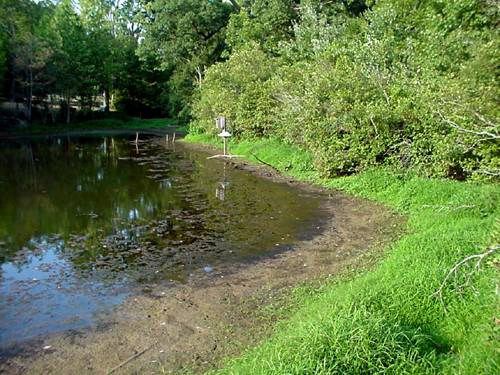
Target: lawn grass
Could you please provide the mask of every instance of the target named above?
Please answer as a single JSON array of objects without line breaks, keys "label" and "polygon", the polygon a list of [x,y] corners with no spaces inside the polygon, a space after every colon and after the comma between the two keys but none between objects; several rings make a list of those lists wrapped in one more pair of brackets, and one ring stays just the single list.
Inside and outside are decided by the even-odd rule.
[{"label": "lawn grass", "polygon": [[[277,324],[273,335],[238,358],[228,360],[223,368],[214,372],[222,374],[478,374],[500,374],[500,361],[497,288],[499,259],[497,253],[483,261],[480,270],[468,275],[472,268],[462,269],[443,287],[442,300],[433,295],[440,286],[450,269],[459,261],[470,255],[484,252],[487,247],[499,242],[498,185],[424,178],[408,173],[395,173],[381,168],[342,178],[324,179],[314,171],[311,154],[276,140],[243,140],[231,144],[231,152],[254,160],[252,154],[291,176],[383,203],[408,217],[406,234],[387,248],[383,259],[373,268],[348,280],[326,282],[317,293],[298,293],[293,303],[299,306],[291,318]],[[217,139],[203,135],[187,135],[186,142],[221,144]]]},{"label": "lawn grass", "polygon": [[156,129],[162,129],[170,127],[175,127],[180,131],[184,131],[185,127],[180,125],[178,121],[174,119],[163,118],[151,119],[142,119],[133,117],[115,116],[111,116],[106,118],[70,123],[71,124],[44,124],[36,123],[22,128],[12,129],[8,131],[14,135],[36,135],[56,133],[76,132],[83,131],[118,130],[133,130]]}]

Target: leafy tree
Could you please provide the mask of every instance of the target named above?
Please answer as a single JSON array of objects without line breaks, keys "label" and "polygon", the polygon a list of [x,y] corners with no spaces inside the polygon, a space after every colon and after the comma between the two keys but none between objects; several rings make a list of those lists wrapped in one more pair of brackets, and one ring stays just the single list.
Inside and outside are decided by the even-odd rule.
[{"label": "leafy tree", "polygon": [[189,104],[196,80],[199,82],[205,68],[220,59],[224,47],[225,29],[230,15],[234,10],[234,6],[222,0],[207,1],[201,0],[153,0],[145,4],[144,9],[140,17],[143,39],[139,47],[138,52],[143,60],[156,60],[161,70],[170,72],[172,78],[169,85],[171,94],[170,107],[171,112],[189,113]]},{"label": "leafy tree", "polygon": [[13,51],[15,57],[13,63],[13,70],[21,87],[25,93],[27,109],[26,114],[27,120],[31,121],[32,116],[33,98],[33,94],[43,88],[44,85],[50,83],[50,78],[46,77],[44,69],[51,56],[52,52],[50,48],[46,42],[37,36],[30,33],[26,33],[16,39],[16,45]]},{"label": "leafy tree", "polygon": [[[1,0],[0,5],[0,16],[3,20],[0,42],[0,57],[2,64],[0,71],[6,79],[9,92],[8,96],[13,101],[23,97],[26,108],[26,119],[31,120],[33,103],[33,95],[43,93],[50,81],[44,72],[52,51],[43,35],[43,21],[53,10],[53,4],[44,2],[36,3],[25,0],[14,2],[10,0]],[[7,70],[8,76],[4,75]]]},{"label": "leafy tree", "polygon": [[7,68],[8,45],[8,40],[5,33],[1,33],[0,36],[0,79],[3,83],[3,78],[5,75]]},{"label": "leafy tree", "polygon": [[272,53],[276,53],[280,42],[288,40],[292,34],[292,27],[293,23],[297,18],[297,11],[300,2],[292,0],[254,0],[246,3],[238,14],[233,15],[229,24],[227,42],[234,49],[251,42],[258,43],[264,50]]},{"label": "leafy tree", "polygon": [[[86,48],[90,52],[87,64],[91,70],[89,78],[91,77],[89,92],[97,90],[104,93],[105,101],[105,111],[109,113],[110,103],[110,97],[115,75],[119,68],[115,57],[118,46],[113,35],[114,29],[112,21],[113,2],[109,0],[80,0],[80,17],[86,33]],[[90,100],[91,105],[94,100]]]},{"label": "leafy tree", "polygon": [[87,94],[92,82],[88,79],[92,77],[91,67],[88,63],[91,57],[91,51],[87,48],[88,42],[84,27],[80,18],[73,8],[70,0],[63,0],[58,6],[55,12],[52,22],[52,31],[54,36],[55,46],[55,50],[53,62],[56,79],[56,88],[61,95],[65,100],[65,105],[66,109],[65,118],[66,123],[70,123],[71,101],[74,96],[78,94]]}]

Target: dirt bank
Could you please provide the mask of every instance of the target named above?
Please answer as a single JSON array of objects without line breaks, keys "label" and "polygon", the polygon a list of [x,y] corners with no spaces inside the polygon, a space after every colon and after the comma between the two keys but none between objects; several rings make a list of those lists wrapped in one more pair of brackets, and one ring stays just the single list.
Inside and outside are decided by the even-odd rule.
[{"label": "dirt bank", "polygon": [[135,373],[176,373],[189,369],[199,372],[215,366],[225,357],[239,353],[243,348],[254,343],[269,332],[273,320],[282,315],[271,306],[286,306],[285,300],[290,288],[306,280],[314,280],[337,272],[349,265],[357,263],[364,264],[369,258],[360,256],[392,239],[400,231],[402,219],[379,205],[294,181],[279,175],[270,168],[249,165],[239,160],[232,160],[231,165],[277,182],[291,184],[305,190],[324,195],[322,231],[311,239],[296,243],[293,249],[274,256],[235,266],[228,270],[208,273],[203,277],[194,277],[185,284],[152,285],[130,298],[96,327],[80,332],[68,332],[33,343],[12,354],[0,364],[0,371],[9,374],[29,373],[34,374],[105,374],[110,372],[126,374]]}]

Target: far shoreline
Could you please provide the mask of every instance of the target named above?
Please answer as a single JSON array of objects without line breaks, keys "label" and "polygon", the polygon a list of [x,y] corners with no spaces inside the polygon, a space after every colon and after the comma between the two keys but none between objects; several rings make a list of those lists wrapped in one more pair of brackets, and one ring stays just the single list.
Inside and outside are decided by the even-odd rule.
[{"label": "far shoreline", "polygon": [[157,136],[162,136],[176,132],[176,136],[183,136],[187,133],[186,126],[181,125],[177,120],[166,118],[145,119],[133,118],[118,119],[110,117],[101,119],[78,122],[71,124],[34,124],[21,128],[8,128],[3,131],[0,127],[0,140],[10,140],[39,138],[50,137],[87,137],[102,136],[131,135],[136,133]]}]

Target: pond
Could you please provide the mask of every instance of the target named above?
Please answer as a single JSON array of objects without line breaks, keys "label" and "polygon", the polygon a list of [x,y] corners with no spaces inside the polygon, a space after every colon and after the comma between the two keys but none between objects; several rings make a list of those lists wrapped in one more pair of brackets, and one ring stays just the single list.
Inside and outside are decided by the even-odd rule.
[{"label": "pond", "polygon": [[207,159],[208,155],[180,144],[173,145],[157,138],[134,144],[130,138],[118,137],[60,137],[0,141],[0,351],[22,342],[53,333],[93,326],[128,297],[134,294],[147,292],[149,286],[156,284],[182,284],[194,278],[204,279],[217,272],[287,250],[299,239],[312,234],[317,225],[321,197],[255,176],[221,160]]}]

